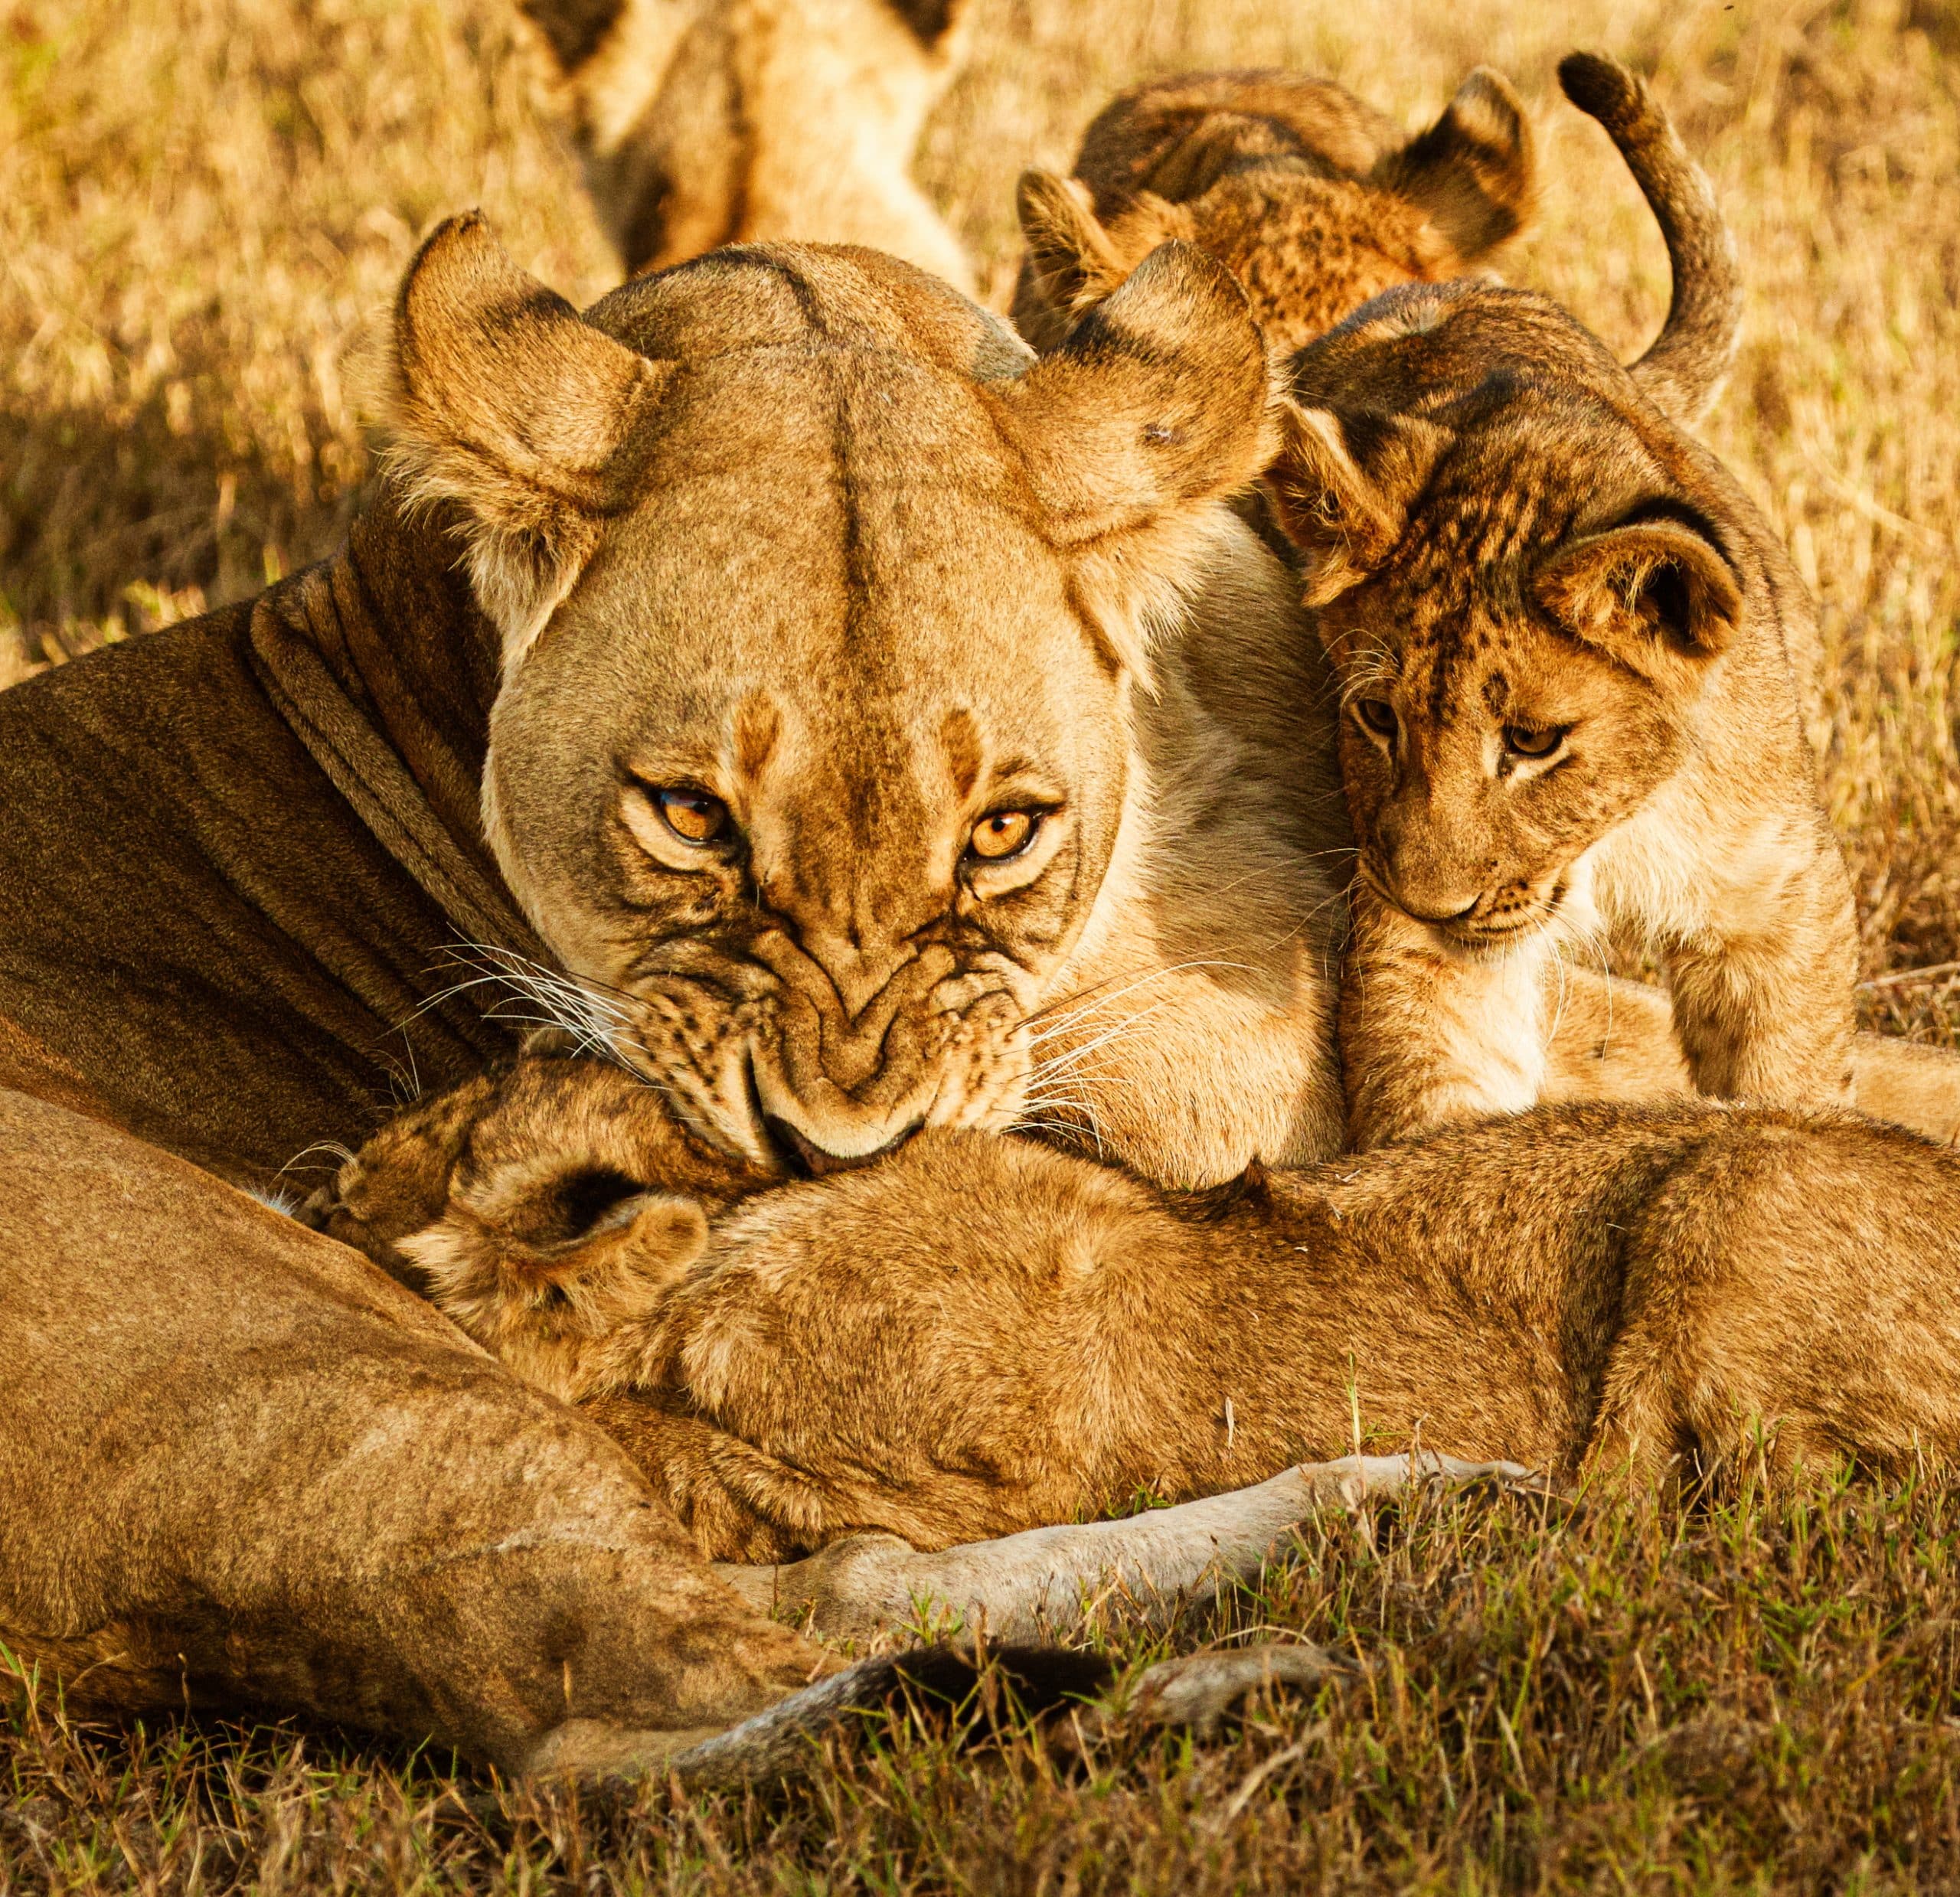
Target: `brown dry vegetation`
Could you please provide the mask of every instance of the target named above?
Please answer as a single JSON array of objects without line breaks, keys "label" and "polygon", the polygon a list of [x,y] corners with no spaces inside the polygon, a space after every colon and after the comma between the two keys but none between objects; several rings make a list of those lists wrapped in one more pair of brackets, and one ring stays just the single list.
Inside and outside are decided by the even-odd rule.
[{"label": "brown dry vegetation", "polygon": [[[1671,1526],[1617,1511],[1552,1528],[1519,1504],[1426,1523],[1381,1553],[1331,1540],[1235,1617],[1348,1641],[1375,1663],[1367,1681],[1273,1714],[1229,1744],[1133,1748],[1065,1770],[1018,1746],[970,1770],[907,1728],[787,1799],[580,1813],[467,1788],[459,1804],[437,1767],[322,1736],[178,1726],[133,1739],[66,1729],[44,1701],[0,1748],[0,1892],[42,1886],[946,1889],[1343,1887],[1883,1888],[1960,1880],[1950,1505],[1860,1494],[1811,1512],[1753,1507]],[[1024,163],[1066,164],[1083,122],[1117,84],[1176,66],[1285,63],[1328,73],[1414,123],[1475,63],[1501,66],[1539,106],[1546,192],[1540,225],[1512,264],[1630,354],[1658,323],[1667,280],[1658,238],[1602,133],[1557,99],[1551,70],[1569,45],[1602,43],[1652,73],[1729,209],[1750,286],[1743,353],[1708,430],[1785,535],[1823,603],[1831,664],[1820,736],[1831,808],[1856,870],[1869,978],[1960,962],[1960,16],[1949,0],[981,0],[977,58],[929,131],[920,165],[1004,301],[1014,256],[1011,185]],[[577,299],[609,287],[612,262],[545,119],[501,0],[0,0],[0,681],[243,593],[332,547],[358,502],[370,453],[344,379],[346,350],[433,218],[480,203],[520,261]],[[1873,1024],[1960,1039],[1960,982],[1914,975],[1865,991]]]}]

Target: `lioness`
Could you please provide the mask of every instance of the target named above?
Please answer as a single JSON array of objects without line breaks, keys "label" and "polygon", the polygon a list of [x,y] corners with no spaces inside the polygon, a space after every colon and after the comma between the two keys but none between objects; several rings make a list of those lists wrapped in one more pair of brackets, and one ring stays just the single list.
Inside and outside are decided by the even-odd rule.
[{"label": "lioness", "polygon": [[[1237,290],[1212,261],[1171,247],[1046,364],[949,289],[870,253],[762,248],[725,253],[628,286],[581,320],[463,220],[439,231],[411,271],[397,315],[396,392],[405,457],[341,557],[247,602],[83,659],[0,695],[0,1354],[34,1373],[0,1380],[0,1640],[126,1706],[236,1697],[443,1739],[511,1765],[659,1752],[779,1701],[828,1661],[715,1584],[642,1477],[595,1425],[534,1393],[348,1251],[275,1217],[211,1176],[270,1187],[304,1147],[364,1139],[401,1088],[452,1086],[513,1046],[485,969],[520,974],[535,1005],[671,1089],[693,1138],[766,1171],[865,1154],[916,1125],[1045,1114],[1080,1087],[1112,1151],[1188,1184],[1339,1141],[1328,1007],[1345,834],[1308,636],[1285,572],[1218,501],[1272,442],[1264,351]],[[1635,994],[1566,1044],[1576,1085],[1651,1085],[1674,1056]],[[1860,1073],[1930,1118],[1952,1064],[1877,1043]]]},{"label": "lioness", "polygon": [[857,1530],[885,1531],[924,1551],[1102,1513],[1143,1485],[1173,1500],[1214,1495],[1365,1440],[1524,1463],[1566,1480],[1646,1479],[1754,1452],[1760,1426],[1775,1470],[1851,1453],[1884,1468],[1960,1451],[1960,1159],[1906,1132],[1844,1114],[1681,1105],[1559,1108],[1302,1173],[1262,1173],[1219,1193],[1178,1196],[1025,1141],[928,1133],[877,1166],[745,1199],[737,1173],[709,1178],[658,1093],[593,1062],[554,1059],[416,1108],[351,1160],[309,1216],[402,1275],[564,1396],[590,1402],[712,1555],[751,1562],[789,1559]]},{"label": "lioness", "polygon": [[972,269],[961,245],[909,175],[925,119],[965,60],[967,0],[518,0],[537,32],[597,211],[629,274],[660,269],[730,243],[783,240],[853,243],[884,250],[969,289]]},{"label": "lioness", "polygon": [[1055,346],[1082,312],[1108,295],[1156,245],[1174,238],[1196,243],[1233,270],[1272,348],[1290,354],[1380,290],[1401,282],[1458,275],[1486,257],[1521,229],[1530,215],[1535,181],[1530,123],[1508,80],[1482,67],[1470,75],[1436,122],[1413,139],[1338,83],[1280,70],[1187,74],[1151,81],[1119,94],[1089,125],[1070,179],[1031,169],[1021,180],[1018,208],[1027,248],[1011,309],[1016,327],[1040,349]]},{"label": "lioness", "polygon": [[[1362,1148],[1534,1102],[1544,1090],[1549,971],[1563,948],[1632,937],[1665,958],[1676,1027],[1697,1087],[1710,1095],[1796,1106],[1849,1099],[1857,936],[1851,886],[1821,800],[1796,680],[1816,648],[1815,611],[1772,531],[1727,471],[1674,424],[1586,331],[1543,295],[1462,282],[1389,292],[1292,359],[1287,452],[1268,485],[1282,525],[1305,557],[1305,596],[1341,681],[1341,769],[1360,865],[1341,1029],[1354,1144]],[[1624,69],[1566,62],[1567,82],[1612,126],[1657,116]]]}]

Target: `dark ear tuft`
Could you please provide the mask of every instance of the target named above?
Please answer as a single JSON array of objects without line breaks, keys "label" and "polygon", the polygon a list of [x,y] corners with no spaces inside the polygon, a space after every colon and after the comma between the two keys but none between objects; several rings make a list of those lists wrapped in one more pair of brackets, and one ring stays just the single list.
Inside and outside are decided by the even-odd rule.
[{"label": "dark ear tuft", "polygon": [[1532,590],[1540,608],[1564,629],[1671,690],[1697,689],[1708,664],[1726,649],[1740,628],[1744,607],[1740,584],[1728,560],[1704,535],[1674,521],[1654,520],[1586,537],[1555,553],[1536,576]]},{"label": "dark ear tuft", "polygon": [[1516,234],[1529,219],[1535,203],[1536,177],[1534,142],[1529,119],[1510,82],[1491,68],[1478,67],[1465,80],[1439,119],[1403,149],[1381,161],[1372,178],[1418,205],[1453,251],[1459,263],[1468,263]]},{"label": "dark ear tuft", "polygon": [[936,51],[957,27],[967,8],[968,0],[886,0],[890,7],[927,51]]}]

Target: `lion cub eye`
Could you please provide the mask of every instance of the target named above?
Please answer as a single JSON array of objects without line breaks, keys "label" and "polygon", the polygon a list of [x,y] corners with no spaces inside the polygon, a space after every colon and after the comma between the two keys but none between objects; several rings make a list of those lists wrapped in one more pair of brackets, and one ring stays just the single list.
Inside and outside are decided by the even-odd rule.
[{"label": "lion cub eye", "polygon": [[1018,855],[1028,847],[1040,827],[1040,814],[1024,809],[995,811],[982,818],[972,829],[969,847],[971,855],[986,862],[1000,861]]},{"label": "lion cub eye", "polygon": [[1388,739],[1394,738],[1398,728],[1398,717],[1393,707],[1386,701],[1377,699],[1361,699],[1356,702],[1356,713],[1365,728],[1377,736]]},{"label": "lion cub eye", "polygon": [[671,786],[650,789],[648,795],[669,828],[681,841],[691,845],[704,846],[719,840],[729,828],[730,814],[724,802],[708,793],[684,787]]},{"label": "lion cub eye", "polygon": [[1510,725],[1504,726],[1502,736],[1507,749],[1516,756],[1529,759],[1548,757],[1560,746],[1570,727],[1567,726],[1531,727]]}]

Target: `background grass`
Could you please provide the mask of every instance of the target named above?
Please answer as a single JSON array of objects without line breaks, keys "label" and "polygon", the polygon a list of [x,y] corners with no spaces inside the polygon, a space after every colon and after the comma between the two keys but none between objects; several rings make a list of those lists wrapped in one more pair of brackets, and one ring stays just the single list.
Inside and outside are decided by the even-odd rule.
[{"label": "background grass", "polygon": [[[0,1888],[511,1887],[1088,1890],[1119,1888],[1900,1888],[1960,1878],[1954,1790],[1952,1510],[1940,1497],[1851,1492],[1818,1509],[1750,1502],[1683,1523],[1622,1509],[1552,1525],[1517,1501],[1386,1525],[1379,1553],[1337,1529],[1224,1623],[1181,1626],[1178,1644],[1265,1624],[1351,1644],[1374,1663],[1367,1677],[1205,1746],[1139,1741],[1071,1767],[1022,1745],[969,1765],[908,1727],[786,1797],[595,1811],[452,1784],[444,1766],[317,1734],[186,1724],[135,1736],[74,1730],[44,1698],[0,1742]],[[1856,872],[1872,1024],[1953,1043],[1960,1014],[1960,779],[1954,728],[1960,635],[1960,11],[1950,0],[981,0],[975,62],[929,130],[920,168],[1004,302],[1015,256],[1011,182],[1025,162],[1066,165],[1083,122],[1117,85],[1177,66],[1287,63],[1333,75],[1413,125],[1481,60],[1508,71],[1539,113],[1544,211],[1510,273],[1558,296],[1627,356],[1658,325],[1668,278],[1658,237],[1603,134],[1557,99],[1552,68],[1571,44],[1602,44],[1649,71],[1717,184],[1746,262],[1748,330],[1734,379],[1706,429],[1784,534],[1822,603],[1830,665],[1818,738],[1831,810]],[[433,218],[480,203],[520,262],[580,301],[610,287],[615,266],[534,93],[527,54],[500,0],[0,0],[0,683],[233,597],[332,550],[360,499],[370,446],[341,379],[343,356]]]}]

